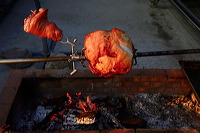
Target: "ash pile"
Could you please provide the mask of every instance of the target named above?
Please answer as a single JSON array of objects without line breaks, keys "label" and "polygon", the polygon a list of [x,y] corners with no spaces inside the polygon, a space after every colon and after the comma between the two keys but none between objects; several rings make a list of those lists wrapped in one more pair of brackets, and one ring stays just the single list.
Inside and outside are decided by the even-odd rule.
[{"label": "ash pile", "polygon": [[147,121],[147,128],[158,129],[196,129],[200,132],[200,105],[197,100],[193,93],[192,94],[187,96],[181,95],[165,95],[161,94],[157,93],[159,94],[139,94],[134,96],[134,103],[131,111],[133,115],[135,115]]},{"label": "ash pile", "polygon": [[112,96],[84,96],[80,93],[71,96],[68,92],[64,97],[57,98],[45,98],[34,100],[21,106],[16,110],[17,114],[10,124],[13,131],[28,131],[43,130],[47,131],[64,130],[103,130],[110,129],[141,128],[166,129],[196,129],[200,131],[200,105],[195,98],[194,95],[189,96],[177,95],[164,95],[159,93],[157,94],[138,94],[134,95]]}]

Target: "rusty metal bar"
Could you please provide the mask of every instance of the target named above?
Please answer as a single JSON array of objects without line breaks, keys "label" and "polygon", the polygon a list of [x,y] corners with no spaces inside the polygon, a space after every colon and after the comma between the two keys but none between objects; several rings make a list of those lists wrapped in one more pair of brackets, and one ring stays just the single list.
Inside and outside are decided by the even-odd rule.
[{"label": "rusty metal bar", "polygon": [[47,38],[42,38],[43,48],[43,53],[42,53],[44,57],[48,57],[50,55],[50,51],[48,45]]},{"label": "rusty metal bar", "polygon": [[34,0],[35,6],[37,11],[38,10],[41,8],[40,1],[38,0]]},{"label": "rusty metal bar", "polygon": [[200,24],[200,19],[191,12],[180,0],[171,0],[174,5],[182,12],[193,25],[199,30],[200,30],[200,26],[199,28]]},{"label": "rusty metal bar", "polygon": [[[48,46],[47,38],[42,38],[43,48],[43,53],[42,53],[44,57],[48,57],[50,53]],[[39,10],[41,7],[40,1],[38,0],[34,0],[36,10]]]},{"label": "rusty metal bar", "polygon": [[[42,54],[44,58],[45,58],[49,57],[50,53],[50,50],[48,46],[48,42],[47,38],[42,38],[43,50]],[[39,10],[41,7],[40,1],[38,0],[34,0],[36,10]],[[45,65],[45,62],[44,62],[40,63],[40,65],[38,67],[38,69],[43,69]]]},{"label": "rusty metal bar", "polygon": [[159,51],[145,52],[137,52],[135,53],[135,57],[140,57],[153,56],[157,56],[172,55],[187,54],[195,54],[200,53],[200,49],[189,49],[185,50],[177,50],[163,51]]}]

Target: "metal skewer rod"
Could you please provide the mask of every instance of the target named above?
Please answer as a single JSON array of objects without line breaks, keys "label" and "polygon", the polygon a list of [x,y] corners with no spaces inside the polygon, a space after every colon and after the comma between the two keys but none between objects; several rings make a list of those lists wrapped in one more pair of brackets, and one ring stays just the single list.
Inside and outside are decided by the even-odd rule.
[{"label": "metal skewer rod", "polygon": [[36,62],[44,62],[59,61],[68,61],[72,58],[69,56],[65,56],[67,57],[55,57],[41,58],[30,58],[16,59],[2,59],[0,60],[0,64],[4,64],[17,63],[21,63]]},{"label": "metal skewer rod", "polygon": [[185,50],[175,50],[163,51],[159,51],[145,52],[137,52],[135,53],[135,57],[139,57],[154,56],[159,56],[168,55],[172,55],[187,54],[193,54],[200,53],[200,49],[187,49]]},{"label": "metal skewer rod", "polygon": [[[57,57],[40,58],[31,58],[15,59],[0,59],[0,64],[5,64],[16,63],[20,63],[37,62],[43,62],[60,61],[70,61],[68,62],[73,61],[71,62],[78,61],[82,61],[86,60],[85,56],[79,55],[69,55],[71,56]],[[186,54],[195,54],[200,53],[200,49],[188,49],[186,50],[176,50],[164,51],[160,51],[144,52],[136,52],[135,55],[136,59],[138,57],[155,56],[173,55]],[[74,49],[72,49],[72,52],[74,52]]]}]

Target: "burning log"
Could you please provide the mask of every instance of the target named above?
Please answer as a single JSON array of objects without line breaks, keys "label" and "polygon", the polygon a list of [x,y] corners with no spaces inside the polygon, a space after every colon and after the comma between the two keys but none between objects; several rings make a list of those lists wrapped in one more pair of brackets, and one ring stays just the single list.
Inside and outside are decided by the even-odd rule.
[{"label": "burning log", "polygon": [[81,124],[93,124],[95,121],[95,113],[98,109],[97,105],[96,104],[91,102],[90,97],[86,97],[86,100],[83,99],[81,93],[75,93],[77,94],[73,97],[68,94],[70,93],[66,93],[65,97],[62,98],[58,100],[54,100],[58,102],[52,111],[39,123],[35,126],[35,129],[49,130],[62,129],[66,129],[70,126],[75,126]]},{"label": "burning log", "polygon": [[34,130],[39,130],[37,129],[43,130],[47,128],[46,125],[46,123],[49,123],[49,121],[52,121],[56,119],[56,120],[61,116],[59,115],[63,115],[60,113],[64,108],[65,103],[62,99],[61,101],[62,97],[59,101],[58,99],[58,103],[60,104],[56,104],[56,105],[51,112],[48,113],[48,111],[45,118],[44,116],[44,119],[38,123],[37,123],[33,129]]},{"label": "burning log", "polygon": [[81,110],[84,112],[86,112],[97,111],[98,109],[97,105],[94,103],[92,103],[89,96],[86,97],[86,101],[82,100],[81,97],[81,93],[76,93],[77,98],[73,98],[67,93],[66,92],[66,97],[70,98],[69,99],[69,101],[66,106],[67,108],[75,105],[76,107],[76,109]]},{"label": "burning log", "polygon": [[[52,106],[52,103],[57,105],[50,111],[49,110],[50,113],[44,117],[45,115],[44,114],[42,118],[39,119],[44,119],[38,124],[37,124],[35,129],[45,130],[49,131],[50,130],[60,130],[58,129],[66,130],[81,129],[81,125],[86,128],[83,129],[90,129],[94,128],[99,130],[108,129],[123,129],[128,127],[130,128],[134,128],[138,127],[145,128],[146,126],[146,121],[145,121],[123,111],[124,107],[125,109],[126,104],[123,103],[127,100],[121,100],[124,98],[114,97],[106,97],[100,100],[97,98],[93,100],[97,103],[93,103],[90,97],[88,96],[84,99],[81,93],[76,93],[76,95],[72,96],[68,93],[67,92],[65,98],[51,100],[48,102],[44,102],[47,107],[49,102]],[[45,107],[38,106],[39,110]],[[56,101],[60,104],[56,104],[56,103]]]},{"label": "burning log", "polygon": [[193,111],[199,114],[200,114],[200,105],[197,100],[193,92],[190,96],[191,97],[189,97],[182,95],[177,98],[176,98],[171,101],[167,103],[167,105],[171,105],[173,106],[177,105],[181,105],[188,111]]},{"label": "burning log", "polygon": [[93,124],[95,121],[95,114],[97,113],[93,112],[82,112],[84,113],[77,114],[74,119],[77,123],[82,124]]}]

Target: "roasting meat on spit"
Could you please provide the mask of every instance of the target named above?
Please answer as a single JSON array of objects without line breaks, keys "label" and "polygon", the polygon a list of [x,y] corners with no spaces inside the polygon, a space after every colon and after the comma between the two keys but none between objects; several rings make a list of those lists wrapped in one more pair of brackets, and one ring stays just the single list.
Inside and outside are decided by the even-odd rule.
[{"label": "roasting meat on spit", "polygon": [[26,18],[24,20],[24,31],[27,31],[25,32],[30,33],[43,38],[47,38],[51,39],[55,41],[60,41],[62,38],[62,30],[61,30],[57,27],[55,23],[51,22],[48,21],[47,12],[48,14],[48,9],[39,8],[41,9],[37,10],[34,10],[32,14],[31,14]]},{"label": "roasting meat on spit", "polygon": [[113,76],[119,74],[124,74],[128,72],[129,72],[132,67],[134,52],[134,47],[132,42],[128,35],[123,31],[116,28],[113,28],[113,29],[109,31],[101,30],[95,31],[91,33],[86,35],[84,42],[85,52],[85,56],[88,61],[89,67],[92,72],[93,73],[101,77],[108,77]]},{"label": "roasting meat on spit", "polygon": [[[84,52],[85,56],[88,61],[89,67],[92,72],[93,73],[101,77],[108,77],[113,76],[119,74],[124,74],[128,72],[129,72],[132,67],[134,52],[135,52],[133,44],[131,40],[127,34],[123,31],[116,28],[113,28],[113,29],[109,31],[101,30],[95,31],[86,35],[84,42],[84,46],[85,50]],[[62,44],[61,40],[63,36],[62,31],[57,27],[55,23],[51,22],[48,21],[47,12],[48,14],[48,9],[39,8],[41,9],[37,10],[36,10],[26,18],[24,20],[24,30],[28,33],[30,33],[43,38],[47,38],[51,39],[55,41],[60,41]]]}]

